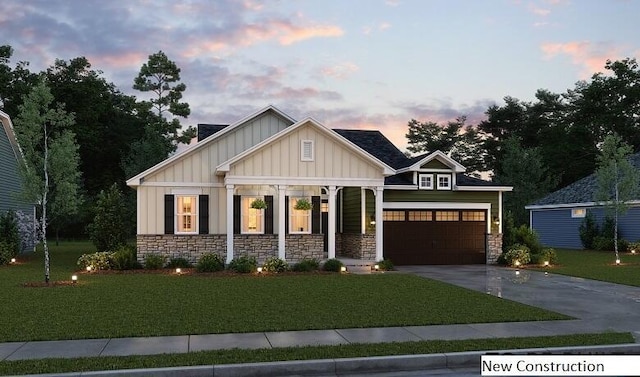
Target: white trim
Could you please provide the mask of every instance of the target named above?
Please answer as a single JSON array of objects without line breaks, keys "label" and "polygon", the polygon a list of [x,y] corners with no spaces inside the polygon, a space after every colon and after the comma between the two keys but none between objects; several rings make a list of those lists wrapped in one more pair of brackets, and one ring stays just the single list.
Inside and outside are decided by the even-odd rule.
[{"label": "white trim", "polygon": [[[174,227],[176,235],[188,235],[199,234],[199,194],[191,192],[187,192],[185,193],[171,193],[174,197]],[[179,204],[178,199],[180,197],[195,197],[195,202],[194,204],[195,210],[190,216],[194,216],[194,221],[193,228],[196,230],[189,232],[183,232],[179,231],[178,223],[178,219],[181,215],[177,208]]]},{"label": "white trim", "polygon": [[234,206],[233,200],[234,190],[234,185],[226,185],[226,229],[227,233],[226,246],[226,263],[229,264],[233,260],[234,256],[234,226],[233,222]]},{"label": "white trim", "polygon": [[285,230],[286,226],[285,209],[287,204],[285,199],[286,195],[287,187],[286,185],[277,185],[278,197],[278,258],[284,260],[286,256],[286,235]]},{"label": "white trim", "polygon": [[[311,202],[312,198],[308,196],[289,196],[289,203],[286,204],[289,206],[289,214],[288,218],[289,228],[289,234],[312,234],[312,220],[313,214],[312,210],[298,210],[294,209],[293,202],[294,199],[300,199],[305,198]],[[297,231],[293,230],[292,222],[293,218],[292,214],[294,213],[293,211],[307,212],[308,216],[308,225],[307,223],[308,231]]]},{"label": "white trim", "polygon": [[4,129],[8,139],[10,145],[18,163],[25,163],[23,152],[18,142],[12,122],[10,116],[4,112],[0,110],[0,123],[2,123]]},{"label": "white trim", "polygon": [[336,186],[329,186],[328,201],[328,219],[327,230],[328,234],[327,236],[328,248],[328,259],[335,258],[336,248],[335,242],[336,226],[336,217],[337,203],[336,198],[337,190]]},{"label": "white trim", "polygon": [[180,153],[176,154],[153,166],[126,181],[127,185],[133,187],[141,185],[144,177],[155,172],[181,158],[198,150],[206,145],[212,140],[217,139],[230,132],[241,125],[269,111],[272,111],[289,121],[291,124],[295,124],[295,120],[285,113],[278,109],[273,105],[269,105],[233,123],[219,131],[202,140],[195,145],[187,149]]},{"label": "white trim", "polygon": [[384,178],[344,178],[322,177],[264,177],[242,176],[225,176],[225,184],[252,185],[289,185],[294,186],[298,185],[321,186],[331,185],[342,186],[369,186],[380,187],[384,186]]},{"label": "white trim", "polygon": [[366,188],[362,187],[361,190],[360,212],[362,213],[360,214],[361,220],[361,234],[365,234],[366,232],[367,223],[366,214]]},{"label": "white trim", "polygon": [[401,169],[398,169],[397,173],[401,173],[409,171],[416,171],[420,170],[421,165],[429,162],[434,159],[437,159],[444,164],[451,167],[454,173],[462,173],[466,171],[465,167],[442,152],[437,150],[432,153],[426,156],[418,161],[412,165]]},{"label": "white trim", "polygon": [[[311,162],[315,161],[314,141],[312,140],[300,140],[300,155],[301,161],[306,162]],[[306,153],[306,149],[305,146],[309,144],[309,154],[307,157]]]},{"label": "white trim", "polygon": [[491,210],[491,203],[479,203],[457,202],[383,202],[383,209],[463,209],[461,210],[470,209],[480,209]]},{"label": "white trim", "polygon": [[416,172],[421,173],[446,173],[451,174],[453,171],[450,169],[439,169],[423,168],[425,169],[420,169]]},{"label": "white trim", "polygon": [[147,187],[194,187],[220,188],[224,188],[225,187],[223,183],[216,183],[194,182],[146,182],[146,181],[142,184]]},{"label": "white trim", "polygon": [[240,203],[241,201],[240,210],[240,234],[245,234],[252,235],[250,234],[259,235],[265,234],[265,213],[264,209],[258,210],[262,212],[260,218],[261,222],[260,226],[261,232],[253,231],[244,231],[244,224],[245,212],[252,208],[244,207],[243,198],[252,198],[256,199],[260,198],[263,200],[265,199],[263,195],[240,195]]},{"label": "white trim", "polygon": [[202,190],[186,188],[172,188],[171,190],[171,194],[176,195],[184,196],[191,195],[202,195]]},{"label": "white trim", "polygon": [[383,194],[384,188],[379,187],[374,191],[375,195],[375,234],[376,244],[375,249],[376,257],[376,261],[381,261],[384,257],[383,252],[384,238],[383,217]]},{"label": "white trim", "polygon": [[455,186],[454,190],[459,191],[476,191],[497,192],[509,192],[513,191],[513,187],[507,186]]},{"label": "white trim", "polygon": [[[585,218],[587,213],[587,209],[583,207],[579,208],[572,208],[571,211],[571,218]],[[579,211],[584,211],[580,213],[578,213],[576,212]]]},{"label": "white trim", "polygon": [[[436,177],[435,188],[436,190],[447,191],[451,191],[453,186],[452,178],[452,174],[437,174]],[[448,178],[447,181],[447,186],[440,186],[440,178]]]},{"label": "white trim", "polygon": [[[503,218],[502,214],[503,210],[503,196],[501,191],[499,191],[498,194],[498,233],[501,234],[503,233]],[[491,234],[490,230],[488,233]]]},{"label": "white trim", "polygon": [[215,168],[215,173],[220,175],[230,171],[231,165],[254,153],[278,139],[283,138],[303,126],[309,124],[338,141],[352,150],[357,154],[381,167],[383,171],[380,175],[387,176],[396,174],[396,170],[386,164],[353,143],[336,132],[328,128],[312,118],[308,117],[300,121],[273,135],[252,147],[247,149],[228,160],[222,163]]},{"label": "white trim", "polygon": [[[433,190],[434,188],[434,174],[430,173],[418,173],[418,188],[424,190]],[[430,178],[429,183],[428,185],[422,185],[422,179],[423,177],[428,178]]]},{"label": "white trim", "polygon": [[[533,205],[525,206],[525,209],[532,210],[555,209],[563,209],[577,207],[597,207],[605,205],[601,202],[585,202],[583,203],[572,203],[560,204],[538,205]],[[625,203],[632,205],[640,205],[640,200],[632,200]]]}]

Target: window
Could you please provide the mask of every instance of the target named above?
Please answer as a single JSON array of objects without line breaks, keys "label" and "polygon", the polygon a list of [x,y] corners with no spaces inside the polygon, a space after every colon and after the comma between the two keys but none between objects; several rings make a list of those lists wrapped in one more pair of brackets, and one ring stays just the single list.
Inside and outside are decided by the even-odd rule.
[{"label": "window", "polygon": [[433,175],[431,174],[420,174],[419,177],[419,188],[422,189],[433,189]]},{"label": "window", "polygon": [[383,214],[383,221],[405,221],[405,211],[384,211]]},{"label": "window", "polygon": [[314,161],[314,142],[311,140],[301,140],[301,161]]},{"label": "window", "polygon": [[311,209],[306,210],[304,209],[295,209],[297,202],[301,199],[305,199],[308,203],[312,203],[311,202],[310,198],[290,198],[289,225],[290,233],[295,234],[293,233],[306,234],[311,233]]},{"label": "window", "polygon": [[483,211],[463,211],[462,214],[462,221],[485,221],[485,212]]},{"label": "window", "polygon": [[450,190],[451,188],[451,176],[447,174],[438,174],[437,177],[437,189],[440,190]]},{"label": "window", "polygon": [[436,221],[459,221],[459,211],[436,211]]},{"label": "window", "polygon": [[431,211],[409,211],[408,216],[408,220],[411,221],[432,221],[432,215]]},{"label": "window", "polygon": [[586,212],[587,212],[585,208],[573,208],[571,212],[571,217],[574,218],[582,218],[586,217]]},{"label": "window", "polygon": [[241,203],[241,233],[258,234],[264,234],[264,209],[251,208],[251,204],[257,199],[265,200],[263,197],[249,197],[243,196]]},{"label": "window", "polygon": [[176,212],[177,233],[196,233],[197,231],[196,221],[197,217],[197,196],[176,196],[177,209]]}]

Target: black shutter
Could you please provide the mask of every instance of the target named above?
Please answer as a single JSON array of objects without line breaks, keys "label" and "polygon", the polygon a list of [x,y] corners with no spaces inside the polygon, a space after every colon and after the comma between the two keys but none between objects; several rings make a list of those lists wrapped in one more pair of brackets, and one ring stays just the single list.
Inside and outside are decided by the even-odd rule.
[{"label": "black shutter", "polygon": [[274,213],[273,204],[274,200],[273,196],[269,195],[264,198],[267,207],[264,211],[264,223],[265,227],[264,232],[266,234],[273,234],[274,226]]},{"label": "black shutter", "polygon": [[320,196],[312,196],[312,213],[311,211],[312,221],[311,232],[314,234],[320,234],[321,214],[321,200]]},{"label": "black shutter", "polygon": [[209,234],[209,195],[199,195],[199,234]]},{"label": "black shutter", "polygon": [[234,234],[240,234],[241,232],[241,196],[239,195],[234,195],[233,198],[233,230]]},{"label": "black shutter", "polygon": [[175,209],[174,200],[174,195],[166,194],[164,201],[164,215],[165,213],[164,220],[165,224],[164,229],[164,234],[174,234],[174,213]]},{"label": "black shutter", "polygon": [[285,211],[285,234],[288,234],[289,232],[289,196],[285,196],[285,201],[284,205]]}]

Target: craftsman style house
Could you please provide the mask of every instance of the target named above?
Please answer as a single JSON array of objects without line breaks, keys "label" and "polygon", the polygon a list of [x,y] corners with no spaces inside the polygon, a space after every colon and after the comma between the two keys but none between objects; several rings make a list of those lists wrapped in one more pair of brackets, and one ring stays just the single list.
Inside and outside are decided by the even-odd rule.
[{"label": "craftsman style house", "polygon": [[501,251],[502,223],[502,193],[512,189],[465,175],[465,167],[438,151],[409,159],[378,131],[330,129],[310,117],[298,122],[272,105],[229,125],[199,125],[198,143],[128,180],[127,184],[137,190],[137,245],[139,259],[148,253],[161,253],[169,257],[183,257],[194,261],[204,252],[216,252],[228,262],[237,256],[248,255],[263,261],[270,257],[279,257],[291,263],[310,257],[321,260],[338,257],[371,261],[387,258],[398,264],[457,264],[494,262]]}]

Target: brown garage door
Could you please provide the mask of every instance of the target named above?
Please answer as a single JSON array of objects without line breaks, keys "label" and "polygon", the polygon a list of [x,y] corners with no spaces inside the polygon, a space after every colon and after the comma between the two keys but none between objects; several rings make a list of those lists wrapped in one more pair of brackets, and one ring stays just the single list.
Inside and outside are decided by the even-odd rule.
[{"label": "brown garage door", "polygon": [[428,264],[485,264],[485,254],[486,211],[476,210],[384,210],[384,256],[397,265]]}]

